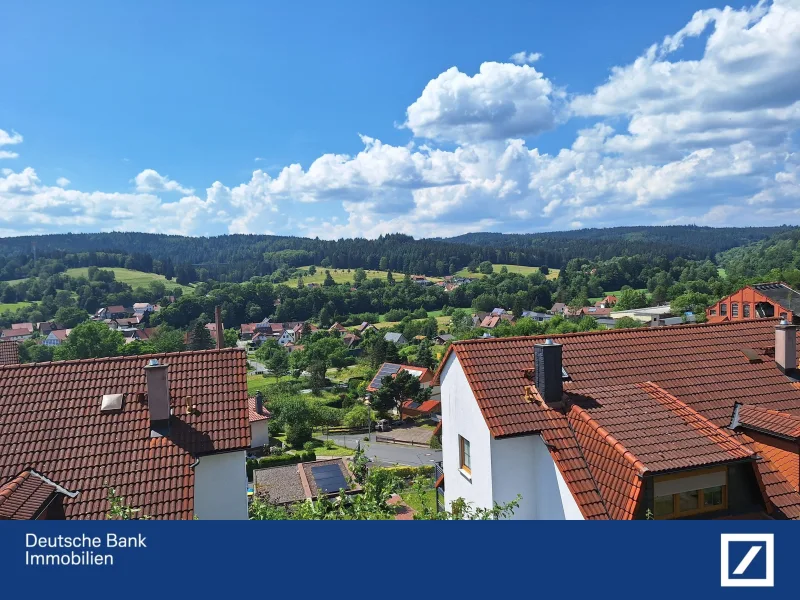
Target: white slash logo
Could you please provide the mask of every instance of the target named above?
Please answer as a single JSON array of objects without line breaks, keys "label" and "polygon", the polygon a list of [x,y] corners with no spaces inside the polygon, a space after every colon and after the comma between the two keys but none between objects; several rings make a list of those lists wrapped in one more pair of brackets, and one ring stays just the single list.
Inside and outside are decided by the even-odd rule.
[{"label": "white slash logo", "polygon": [[[774,534],[721,534],[721,587],[774,587]],[[745,554],[740,553],[746,549]]]}]

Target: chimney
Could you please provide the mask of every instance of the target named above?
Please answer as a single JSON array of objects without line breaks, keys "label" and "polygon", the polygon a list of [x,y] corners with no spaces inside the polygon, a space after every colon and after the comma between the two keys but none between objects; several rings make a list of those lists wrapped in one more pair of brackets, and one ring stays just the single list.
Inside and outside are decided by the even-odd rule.
[{"label": "chimney", "polygon": [[168,366],[159,363],[158,359],[150,359],[145,369],[146,377],[148,406],[150,415],[151,427],[160,426],[169,422],[170,414],[170,400],[168,386],[168,379],[167,374]]},{"label": "chimney", "polygon": [[563,382],[562,377],[562,345],[553,342],[549,337],[543,344],[535,344],[534,349],[535,368],[534,373],[534,384],[546,405],[550,406],[559,405],[562,401]]},{"label": "chimney", "polygon": [[775,329],[775,361],[781,371],[787,374],[794,374],[797,370],[796,332],[797,326],[791,324],[784,318]]},{"label": "chimney", "polygon": [[220,306],[215,306],[215,316],[216,338],[216,347],[218,350],[224,348],[224,337],[221,316],[221,310]]},{"label": "chimney", "polygon": [[260,390],[258,390],[255,396],[256,412],[259,414],[263,414],[263,394]]}]

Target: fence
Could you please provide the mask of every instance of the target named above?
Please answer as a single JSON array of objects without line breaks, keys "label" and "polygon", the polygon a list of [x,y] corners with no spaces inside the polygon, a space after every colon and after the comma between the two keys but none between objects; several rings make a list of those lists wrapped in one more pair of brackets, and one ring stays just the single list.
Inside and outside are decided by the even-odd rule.
[{"label": "fence", "polygon": [[380,442],[406,445],[429,448],[430,446],[430,442],[420,442],[412,440],[407,440],[397,439],[392,437],[376,435],[375,441]]}]

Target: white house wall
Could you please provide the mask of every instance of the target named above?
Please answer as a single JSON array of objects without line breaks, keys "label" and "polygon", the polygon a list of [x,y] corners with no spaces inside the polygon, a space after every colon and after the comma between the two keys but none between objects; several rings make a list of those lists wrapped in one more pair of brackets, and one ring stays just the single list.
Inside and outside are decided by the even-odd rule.
[{"label": "white house wall", "polygon": [[252,448],[260,448],[269,444],[269,433],[268,428],[269,420],[263,419],[265,420],[254,421],[250,423],[251,429],[251,436],[252,440],[251,445]]},{"label": "white house wall", "polygon": [[196,516],[202,520],[234,520],[247,519],[247,491],[246,454],[244,450],[199,457],[199,463],[194,467],[195,481],[194,510]]},{"label": "white house wall", "polygon": [[[445,499],[448,506],[456,499],[461,498],[480,507],[492,507],[491,436],[460,364],[455,354],[451,354],[441,374],[441,394],[443,427],[442,432],[443,465],[445,478]],[[459,434],[470,442],[472,475],[471,481],[460,472]]]},{"label": "white house wall", "polygon": [[[442,428],[442,446],[445,481],[445,499],[447,504],[460,497],[477,506],[489,508],[496,503],[502,505],[521,495],[520,505],[514,512],[513,519],[541,519],[558,520],[583,518],[575,501],[541,437],[535,435],[496,439],[492,438],[463,370],[455,354],[451,354],[441,374]],[[469,440],[471,445],[472,478],[470,482],[460,471],[459,434]]]}]

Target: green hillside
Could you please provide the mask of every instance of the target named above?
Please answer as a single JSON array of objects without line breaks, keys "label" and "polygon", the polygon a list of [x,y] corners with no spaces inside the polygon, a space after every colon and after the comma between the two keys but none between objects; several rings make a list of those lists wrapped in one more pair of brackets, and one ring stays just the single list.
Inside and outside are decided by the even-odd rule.
[{"label": "green hillside", "polygon": [[[503,266],[507,267],[508,271],[511,273],[519,273],[525,275],[539,271],[539,267],[523,266],[507,264],[493,264],[494,273],[499,273]],[[477,278],[485,277],[485,275],[477,272],[473,273],[465,268],[458,271],[455,275],[460,277]],[[559,269],[550,268],[546,279],[553,280],[557,279],[559,273]]]},{"label": "green hillside", "polygon": [[[109,270],[114,272],[117,281],[128,284],[135,289],[137,287],[147,287],[151,281],[161,281],[169,288],[181,287],[185,293],[191,291],[193,286],[180,285],[173,280],[169,281],[162,275],[121,268],[106,268],[105,270]],[[88,277],[88,267],[82,267],[69,269],[65,273],[68,277]]]}]

